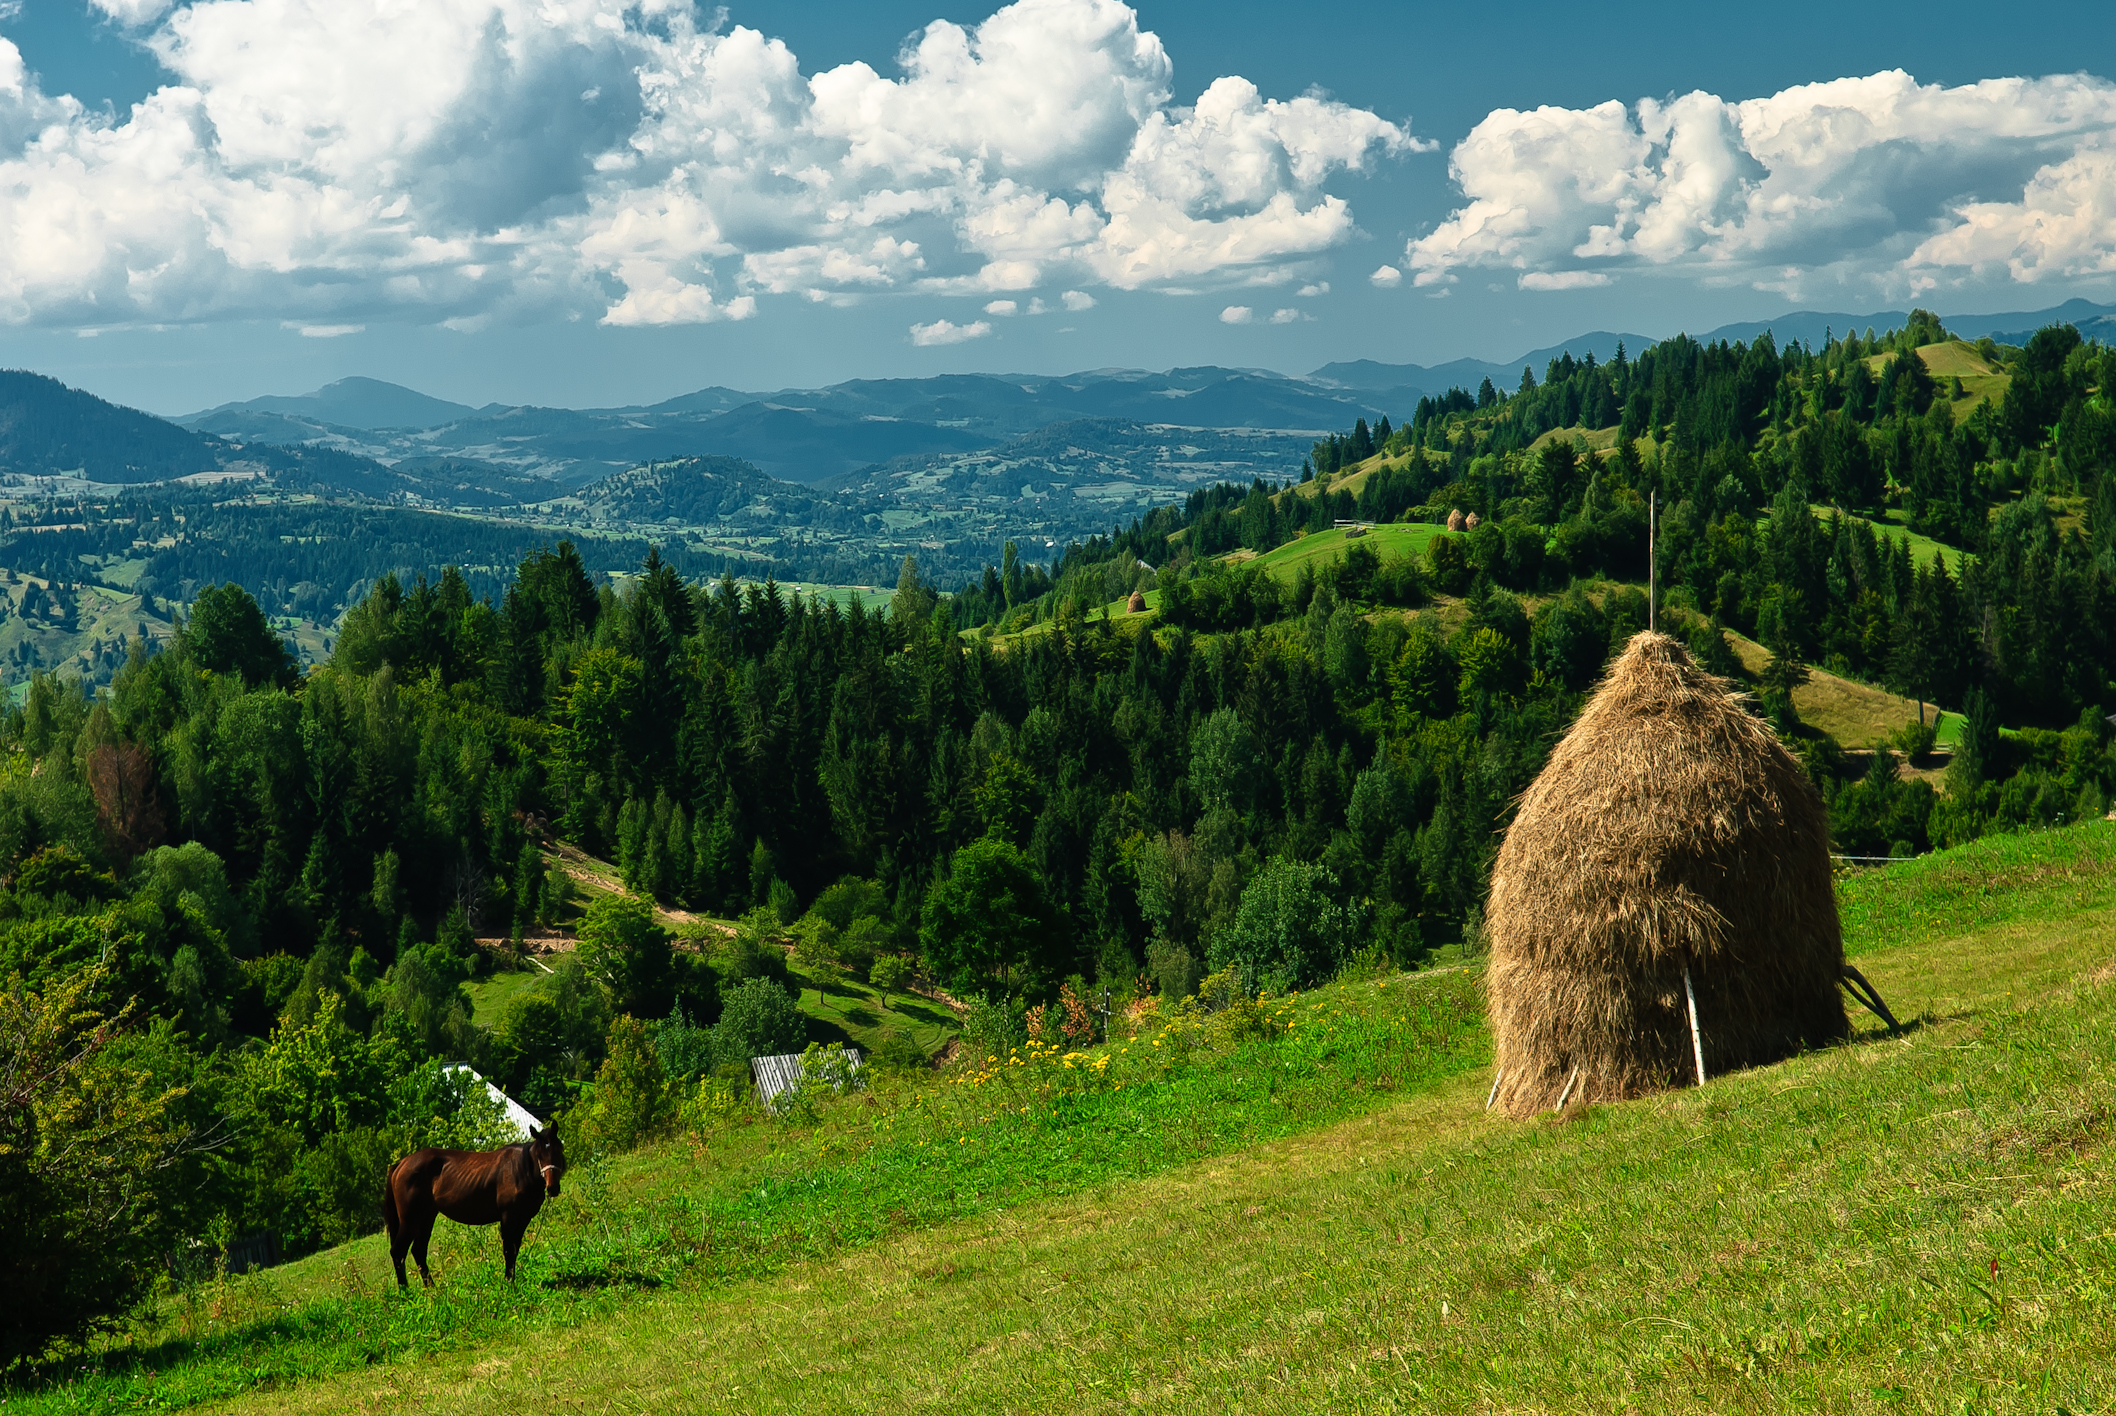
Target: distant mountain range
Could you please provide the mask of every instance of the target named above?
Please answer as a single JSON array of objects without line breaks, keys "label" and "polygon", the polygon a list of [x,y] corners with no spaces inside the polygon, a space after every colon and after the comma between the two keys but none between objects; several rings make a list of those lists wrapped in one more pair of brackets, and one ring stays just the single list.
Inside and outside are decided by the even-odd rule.
[{"label": "distant mountain range", "polygon": [[[0,472],[136,484],[233,470],[416,505],[492,508],[542,503],[643,464],[686,459],[739,459],[770,480],[866,497],[911,498],[933,513],[937,487],[987,500],[994,495],[1033,499],[1067,488],[1063,501],[1124,506],[1157,499],[1207,476],[1296,476],[1307,440],[1364,418],[1407,418],[1421,397],[1490,380],[1505,392],[1564,353],[1610,360],[1621,344],[1635,353],[1655,341],[1644,334],[1596,331],[1499,363],[1468,359],[1432,366],[1360,360],[1327,364],[1305,376],[1210,366],[1154,372],[1108,368],[1065,375],[966,374],[917,379],[871,379],[760,394],[713,386],[652,405],[594,409],[493,405],[476,409],[381,380],[349,377],[305,395],[252,398],[170,421],[116,406],[33,373],[0,373]],[[2116,340],[2116,307],[2075,300],[2044,311],[1947,318],[1956,333],[2019,343],[2044,324],[2070,321],[2088,335]],[[1700,340],[1821,340],[1830,332],[1901,325],[1905,312],[1801,312],[1709,330]]]}]

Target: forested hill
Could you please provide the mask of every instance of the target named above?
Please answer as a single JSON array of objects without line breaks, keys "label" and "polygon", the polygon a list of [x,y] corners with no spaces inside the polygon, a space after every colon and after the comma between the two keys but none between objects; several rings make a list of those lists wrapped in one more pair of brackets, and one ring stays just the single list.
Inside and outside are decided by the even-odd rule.
[{"label": "forested hill", "polygon": [[226,445],[142,412],[116,405],[37,373],[16,370],[0,371],[0,469],[27,475],[75,475],[101,483],[134,483],[166,480],[221,468],[228,449]]}]

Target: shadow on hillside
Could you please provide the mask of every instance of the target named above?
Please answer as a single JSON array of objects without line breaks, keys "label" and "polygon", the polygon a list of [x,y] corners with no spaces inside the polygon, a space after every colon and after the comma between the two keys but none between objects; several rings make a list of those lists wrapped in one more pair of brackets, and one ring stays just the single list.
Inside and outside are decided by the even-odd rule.
[{"label": "shadow on hillside", "polygon": [[813,1044],[848,1046],[858,1046],[851,1034],[839,1023],[804,1014],[807,1042]]},{"label": "shadow on hillside", "polygon": [[923,1024],[953,1026],[958,1022],[952,1013],[923,1003],[910,1001],[908,997],[900,996],[892,1006],[894,1011],[903,1016]]},{"label": "shadow on hillside", "polygon": [[613,1289],[651,1290],[663,1287],[661,1279],[632,1270],[619,1268],[595,1272],[582,1272],[563,1274],[544,1280],[543,1288],[580,1292],[597,1291]]}]

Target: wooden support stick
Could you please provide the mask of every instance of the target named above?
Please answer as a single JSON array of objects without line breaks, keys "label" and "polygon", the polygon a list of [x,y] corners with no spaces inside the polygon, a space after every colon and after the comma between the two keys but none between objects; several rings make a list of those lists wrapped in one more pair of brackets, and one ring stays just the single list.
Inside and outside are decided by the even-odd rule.
[{"label": "wooden support stick", "polygon": [[1684,978],[1697,1079],[1700,1087],[1705,1084],[1706,1076],[1696,1002],[1689,968],[1686,962],[1684,969]]},{"label": "wooden support stick", "polygon": [[1505,1074],[1505,1069],[1501,1067],[1496,1074],[1484,1109],[1488,1112],[1494,1103],[1496,1095]]},{"label": "wooden support stick", "polygon": [[1649,492],[1649,631],[1657,630],[1657,492]]},{"label": "wooden support stick", "polygon": [[1580,1067],[1576,1066],[1562,1092],[1555,1108],[1556,1112],[1561,1112],[1570,1096],[1574,1086],[1580,1075]]},{"label": "wooden support stick", "polygon": [[1871,983],[1853,966],[1845,963],[1842,967],[1842,983],[1862,1005],[1874,1012],[1886,1022],[1892,1031],[1900,1031],[1901,1027]]}]

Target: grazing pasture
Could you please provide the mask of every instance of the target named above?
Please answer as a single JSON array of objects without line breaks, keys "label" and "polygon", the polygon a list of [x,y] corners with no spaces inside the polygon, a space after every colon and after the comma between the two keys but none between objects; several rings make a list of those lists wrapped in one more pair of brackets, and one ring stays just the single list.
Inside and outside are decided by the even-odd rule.
[{"label": "grazing pasture", "polygon": [[174,1292],[129,1343],[8,1393],[11,1410],[70,1410],[229,1403],[245,1411],[607,1409],[1224,1410],[1754,1409],[2099,1410],[2112,1400],[2107,1149],[2116,1104],[2116,823],[1993,839],[1838,880],[1847,951],[1908,1024],[1894,1037],[1860,1013],[1851,1043],[1647,1099],[1517,1123],[1481,1111],[1489,1079],[1473,974],[1458,970],[1353,980],[1250,1014],[1149,1026],[1109,1048],[888,1080],[789,1123],[738,1124],[574,1171],[529,1238],[518,1289],[505,1286],[490,1233],[437,1235],[438,1291],[397,1296],[379,1243],[368,1239],[285,1268]]}]

